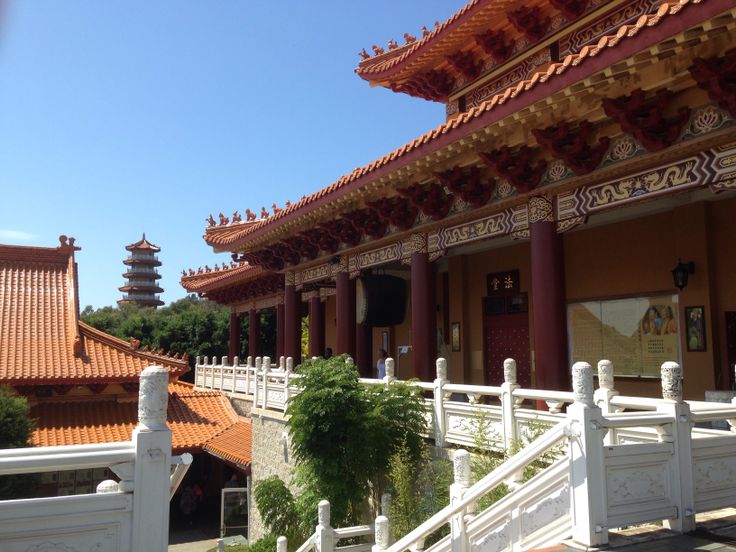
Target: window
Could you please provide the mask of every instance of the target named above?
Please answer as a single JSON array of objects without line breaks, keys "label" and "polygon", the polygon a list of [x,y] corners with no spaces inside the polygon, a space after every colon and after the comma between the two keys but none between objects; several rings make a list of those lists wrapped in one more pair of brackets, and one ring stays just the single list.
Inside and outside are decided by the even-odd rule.
[{"label": "window", "polygon": [[621,376],[660,377],[660,365],[666,361],[680,361],[677,295],[660,295],[607,300],[568,303],[568,326],[569,354],[572,362],[585,361],[595,366],[600,359],[607,359],[613,361],[615,374]]}]

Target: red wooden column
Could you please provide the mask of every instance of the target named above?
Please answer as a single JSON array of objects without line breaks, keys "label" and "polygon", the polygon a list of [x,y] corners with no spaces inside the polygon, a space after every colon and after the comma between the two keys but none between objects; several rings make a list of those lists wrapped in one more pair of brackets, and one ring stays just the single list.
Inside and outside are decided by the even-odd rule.
[{"label": "red wooden column", "polygon": [[301,363],[301,335],[300,300],[294,283],[293,274],[287,274],[284,292],[284,311],[285,315],[284,326],[284,356],[293,358],[295,366]]},{"label": "red wooden column", "polygon": [[234,310],[232,310],[230,315],[229,330],[229,360],[231,364],[235,356],[239,356],[240,352],[240,337],[241,327],[239,314]]},{"label": "red wooden column", "polygon": [[557,233],[551,198],[540,196],[529,200],[529,213],[531,248],[531,293],[532,325],[534,341],[534,358],[537,389],[569,390],[569,381],[567,361],[564,261],[561,236]]},{"label": "red wooden column", "polygon": [[324,355],[325,343],[325,332],[324,309],[324,305],[321,301],[318,295],[310,298],[309,303],[309,353],[310,357],[318,357]]},{"label": "red wooden column", "polygon": [[[432,381],[434,377],[434,369],[436,358],[436,324],[434,278],[433,269],[426,251],[426,238],[418,235],[414,239],[422,241],[421,247],[417,247],[411,258],[411,317],[412,339],[412,376],[417,377],[423,381]],[[408,379],[405,375],[401,375],[402,379]]]},{"label": "red wooden column", "polygon": [[255,357],[260,356],[261,352],[260,341],[260,314],[254,309],[249,310],[249,343],[248,352],[249,356]]},{"label": "red wooden column", "polygon": [[275,306],[276,316],[276,358],[278,359],[282,356],[284,356],[284,345],[285,319],[284,304],[280,303]]},{"label": "red wooden column", "polygon": [[355,359],[356,349],[356,314],[355,281],[350,279],[347,269],[337,272],[336,279],[336,314],[337,319],[336,354],[341,354],[346,353]]}]

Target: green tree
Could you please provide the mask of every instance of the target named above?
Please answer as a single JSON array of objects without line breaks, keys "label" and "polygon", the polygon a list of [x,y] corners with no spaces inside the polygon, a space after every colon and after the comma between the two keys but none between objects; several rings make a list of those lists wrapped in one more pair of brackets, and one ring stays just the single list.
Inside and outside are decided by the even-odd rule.
[{"label": "green tree", "polygon": [[[0,449],[27,447],[35,424],[30,417],[30,408],[25,398],[11,395],[7,389],[0,387]],[[32,496],[35,492],[37,478],[33,475],[22,476],[16,475],[10,476],[0,476],[0,500]]]},{"label": "green tree", "polygon": [[359,383],[359,373],[354,365],[345,363],[345,355],[328,359],[307,360],[298,368],[303,377],[294,380],[302,391],[291,399],[287,413],[291,416],[288,423],[296,464],[295,481],[302,491],[296,499],[297,508],[306,526],[315,525],[318,501],[325,498],[331,502],[331,516],[335,527],[356,521],[363,505],[370,492],[378,496],[385,486],[385,475],[391,455],[405,442],[413,459],[420,457],[422,446],[421,432],[424,428],[423,407],[422,399],[417,389],[402,383],[396,383],[389,386],[365,386]]}]

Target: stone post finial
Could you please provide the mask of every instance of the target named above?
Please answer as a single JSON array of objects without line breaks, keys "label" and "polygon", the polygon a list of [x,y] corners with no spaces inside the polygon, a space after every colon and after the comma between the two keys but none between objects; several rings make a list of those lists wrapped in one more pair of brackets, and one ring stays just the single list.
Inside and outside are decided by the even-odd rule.
[{"label": "stone post finial", "polygon": [[262,365],[263,371],[266,372],[270,371],[271,367],[271,358],[267,356],[263,357]]},{"label": "stone post finial", "polygon": [[234,367],[238,367],[240,361],[239,356],[234,356],[233,361],[233,365]]},{"label": "stone post finial", "polygon": [[282,354],[279,358],[279,367],[281,370],[285,370],[286,368],[286,360],[284,356]]},{"label": "stone post finial", "polygon": [[395,378],[395,362],[393,358],[389,357],[385,359],[385,363],[386,377],[393,379]]},{"label": "stone post finial", "polygon": [[318,525],[325,527],[330,527],[330,502],[326,500],[321,500],[318,505]]},{"label": "stone post finial", "polygon": [[120,492],[118,482],[109,479],[101,482],[97,485],[96,490],[96,494],[115,493]]},{"label": "stone post finial", "polygon": [[436,361],[436,375],[437,379],[442,380],[447,380],[447,362],[445,358],[440,357]]},{"label": "stone post finial", "polygon": [[228,356],[222,356],[221,359],[221,365],[224,366],[228,366]]},{"label": "stone post finial", "polygon": [[574,397],[575,402],[584,404],[590,406],[594,406],[594,396],[592,368],[590,364],[585,362],[575,362],[572,368],[572,381]]},{"label": "stone post finial", "polygon": [[279,536],[277,540],[277,552],[287,552],[287,543],[288,545],[287,537],[283,536]]},{"label": "stone post finial", "polygon": [[516,361],[512,358],[508,358],[504,360],[503,366],[504,382],[511,384],[517,384],[517,368]]},{"label": "stone post finial", "polygon": [[247,367],[253,367],[253,357],[249,355],[247,358]]},{"label": "stone post finial", "polygon": [[471,471],[471,458],[469,452],[463,449],[460,449],[455,452],[453,460],[453,479],[454,483],[462,485],[466,487],[470,485],[472,476]]},{"label": "stone post finial", "polygon": [[389,528],[389,521],[387,517],[383,515],[376,517],[375,524],[375,545],[372,550],[376,552],[387,549],[389,546],[390,537]]},{"label": "stone post finial", "polygon": [[260,370],[262,366],[262,357],[258,356],[255,359],[255,368],[258,370]]},{"label": "stone post finial", "polygon": [[168,372],[165,368],[158,366],[149,366],[143,370],[140,376],[138,411],[138,426],[154,430],[161,430],[167,428],[166,423],[168,400],[168,382],[169,376]]},{"label": "stone post finial", "polygon": [[675,362],[670,362],[662,363],[661,370],[661,375],[662,395],[664,399],[682,403],[683,393],[683,372],[681,366]]},{"label": "stone post finial", "polygon": [[208,356],[204,356],[204,360],[203,364],[206,365],[210,364],[209,363],[209,358]]},{"label": "stone post finial", "polygon": [[196,362],[195,366],[200,366],[201,364],[201,357],[202,356],[198,355],[196,357]]},{"label": "stone post finial", "polygon": [[601,389],[613,390],[614,386],[614,370],[613,363],[609,360],[603,360],[598,361],[598,384]]},{"label": "stone post finial", "polygon": [[293,372],[294,368],[294,361],[293,357],[287,357],[285,363],[285,370],[288,372]]}]

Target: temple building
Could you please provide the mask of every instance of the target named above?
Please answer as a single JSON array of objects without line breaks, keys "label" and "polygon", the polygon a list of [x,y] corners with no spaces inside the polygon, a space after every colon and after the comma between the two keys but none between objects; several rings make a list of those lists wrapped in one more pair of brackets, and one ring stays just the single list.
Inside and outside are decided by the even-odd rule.
[{"label": "temple building", "polygon": [[123,276],[126,280],[126,284],[118,289],[126,294],[119,300],[117,304],[136,304],[140,306],[149,306],[156,307],[165,304],[156,294],[164,292],[157,281],[161,276],[156,269],[161,263],[156,254],[160,251],[159,247],[147,241],[144,232],[142,239],[125,247],[130,254],[123,262],[127,268]]},{"label": "temple building", "polygon": [[[571,363],[612,359],[621,393],[658,396],[660,363],[674,359],[685,367],[685,398],[700,398],[709,389],[732,389],[736,357],[736,121],[736,4],[731,0],[531,0],[525,3],[493,0],[473,0],[446,21],[420,34],[362,53],[356,73],[370,84],[446,105],[446,120],[430,131],[283,209],[210,218],[203,238],[215,251],[232,254],[232,264],[183,273],[183,287],[232,308],[232,339],[239,337],[240,316],[249,316],[252,329],[261,309],[274,309],[277,319],[277,354],[300,358],[300,318],[308,311],[310,355],[350,353],[365,376],[372,374],[379,348],[397,358],[399,377],[432,380],[435,356],[447,357],[452,382],[499,385],[504,357],[517,359],[520,383],[547,389],[568,389]],[[258,354],[257,334],[252,335],[249,354]]]},{"label": "temple building", "polygon": [[[139,375],[146,366],[160,365],[169,371],[168,424],[172,431],[173,453],[191,452],[195,457],[192,474],[199,470],[211,472],[206,491],[216,495],[229,475],[222,472],[225,465],[246,475],[250,465],[250,446],[242,446],[250,441],[250,421],[237,415],[227,400],[218,393],[195,390],[192,385],[178,379],[190,369],[187,357],[142,348],[136,339],[122,340],[89,326],[79,319],[79,307],[75,239],[61,236],[59,246],[54,248],[0,245],[0,384],[27,398],[31,406],[31,417],[36,421],[31,444],[38,446],[70,445],[128,441],[138,419],[137,408]],[[49,495],[94,492],[97,483],[111,476],[104,470],[89,470],[43,474],[41,493]],[[223,443],[222,435],[231,437]]]}]

